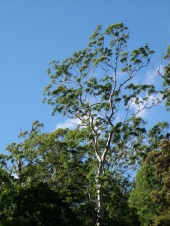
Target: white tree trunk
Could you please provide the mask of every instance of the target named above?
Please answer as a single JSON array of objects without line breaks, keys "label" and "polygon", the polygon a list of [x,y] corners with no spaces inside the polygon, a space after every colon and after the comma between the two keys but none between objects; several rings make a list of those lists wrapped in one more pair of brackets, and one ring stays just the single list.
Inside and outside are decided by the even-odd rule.
[{"label": "white tree trunk", "polygon": [[97,193],[97,221],[96,226],[100,226],[101,225],[100,223],[100,219],[101,221],[104,217],[104,214],[103,199],[102,184],[100,180],[100,176],[104,175],[103,174],[103,163],[99,163],[97,175],[96,181]]}]

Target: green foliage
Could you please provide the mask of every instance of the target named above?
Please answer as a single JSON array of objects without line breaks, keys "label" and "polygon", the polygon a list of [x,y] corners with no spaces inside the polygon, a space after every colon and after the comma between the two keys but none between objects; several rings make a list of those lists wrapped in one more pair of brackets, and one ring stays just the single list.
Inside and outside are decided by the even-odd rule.
[{"label": "green foliage", "polygon": [[129,207],[129,203],[128,203],[130,191],[132,186],[132,182],[130,182],[127,177],[126,179],[123,175],[116,175],[118,176],[113,175],[110,171],[106,171],[102,179],[103,179],[103,185],[105,205],[105,219],[103,225],[107,225],[112,226],[112,225],[123,226],[133,226],[139,225],[138,217],[135,212],[134,209]]},{"label": "green foliage", "polygon": [[50,189],[48,185],[44,183],[38,183],[38,184],[31,186],[22,188],[19,190],[14,202],[16,204],[16,208],[14,214],[14,219],[15,217],[18,221],[26,218],[30,225],[45,225],[43,226],[50,225],[78,225],[78,221],[68,205],[68,203],[64,202],[54,190]]},{"label": "green foliage", "polygon": [[[15,188],[15,191],[13,191],[13,194],[8,194],[10,201],[6,207],[7,210],[12,210],[8,216],[4,214],[0,219],[1,223],[7,225],[40,225],[44,226],[49,225],[79,225],[79,223],[69,206],[68,203],[64,202],[54,190],[50,189],[48,185],[44,183],[37,183],[37,184],[21,187]],[[1,204],[5,201],[6,197],[1,197]],[[5,221],[6,218],[6,223]]]},{"label": "green foliage", "polygon": [[[134,78],[139,70],[148,65],[153,52],[147,44],[129,53],[127,50],[127,45],[129,37],[129,29],[122,23],[110,25],[103,33],[101,25],[97,27],[94,33],[90,38],[88,48],[76,52],[70,57],[66,59],[62,62],[58,61],[53,61],[48,71],[52,82],[44,89],[44,101],[53,106],[53,115],[57,112],[61,113],[65,116],[72,118],[78,118],[80,122],[79,127],[87,128],[89,136],[88,137],[89,142],[93,143],[92,153],[96,155],[97,160],[104,157],[101,161],[105,162],[105,156],[109,155],[118,158],[118,156],[125,157],[127,161],[130,154],[130,163],[136,163],[137,155],[131,150],[139,150],[146,131],[143,122],[137,115],[143,110],[159,104],[160,100],[153,95],[158,93],[153,85],[143,84],[134,84]],[[135,125],[135,121],[140,120],[140,126]],[[122,118],[118,119],[119,111],[121,111]],[[119,75],[122,69],[123,75]],[[117,119],[120,121],[117,124]],[[118,127],[119,123],[122,126]]]},{"label": "green foliage", "polygon": [[137,209],[137,212],[139,216],[140,220],[142,226],[149,226],[152,218],[155,213],[155,207],[153,203],[152,202],[150,195],[151,191],[154,189],[156,184],[157,184],[157,180],[156,177],[153,176],[153,169],[150,167],[145,163],[143,165],[137,174],[136,179],[135,188],[131,193],[130,199],[130,203],[132,207]]},{"label": "green foliage", "polygon": [[[73,117],[77,117],[81,119],[91,112],[101,112],[104,110],[107,114],[111,111],[110,102],[111,100],[113,115],[111,119],[114,120],[117,112],[117,104],[121,103],[122,98],[119,90],[125,87],[132,91],[137,89],[137,92],[134,92],[134,95],[128,96],[126,94],[126,101],[129,96],[128,101],[132,100],[136,95],[141,93],[141,91],[146,91],[150,97],[155,91],[153,86],[140,87],[140,85],[135,88],[126,84],[136,75],[136,72],[149,63],[150,57],[153,53],[147,45],[131,52],[131,58],[128,57],[129,53],[123,51],[127,46],[127,41],[129,37],[129,32],[127,27],[122,23],[109,26],[103,34],[100,26],[99,25],[90,39],[89,47],[73,54],[73,56],[64,60],[63,62],[55,61],[51,63],[54,73],[51,73],[51,67],[48,71],[51,79],[51,83],[44,90],[45,99],[43,100],[54,106],[53,114],[57,111],[67,116]],[[120,79],[117,74],[118,69],[122,70],[126,77],[126,78],[121,85],[119,81]],[[101,100],[92,104],[90,98],[97,98]],[[105,43],[109,42],[109,47],[105,47]],[[103,120],[102,125],[106,129],[106,126]],[[146,94],[144,101],[149,99]],[[96,76],[99,72],[101,76]],[[99,119],[96,115],[95,120]],[[119,98],[116,97],[119,92]],[[114,61],[116,62],[114,66]]]},{"label": "green foliage", "polygon": [[170,173],[169,169],[170,153],[170,140],[163,140],[160,145],[160,149],[152,151],[147,158],[145,162],[139,171],[136,178],[136,185],[134,189],[131,194],[130,201],[131,205],[137,209],[138,214],[140,217],[141,225],[147,226],[151,225],[155,226],[159,226],[163,225],[168,226],[170,223],[170,197],[169,193],[170,187]]},{"label": "green foliage", "polygon": [[169,90],[170,82],[170,46],[168,46],[167,51],[164,57],[165,60],[169,62],[167,64],[164,68],[164,71],[162,75],[161,73],[158,69],[158,74],[162,76],[161,77],[163,78],[163,86],[164,88],[162,92],[163,98],[165,100],[165,104],[166,108],[169,112],[170,108],[169,109],[170,104],[170,88]]},{"label": "green foliage", "polygon": [[170,135],[169,130],[169,126],[168,122],[159,122],[155,125],[154,125],[152,129],[150,130],[148,136],[149,134],[149,141],[150,145],[152,148],[153,149],[158,148],[158,147],[160,143],[163,139],[168,139]]},{"label": "green foliage", "polygon": [[148,157],[147,160],[148,164],[149,164],[153,167],[155,176],[157,177],[160,186],[156,187],[154,191],[152,191],[151,196],[152,200],[156,207],[158,213],[153,217],[154,225],[158,226],[162,225],[166,225],[168,226],[170,223],[170,173],[170,169],[169,165],[170,159],[170,141],[168,140],[163,140],[160,145],[160,150],[156,150],[151,153]]},{"label": "green foliage", "polygon": [[[8,217],[11,221],[19,218],[20,215],[20,220],[29,218],[36,226],[38,221],[43,225],[49,225],[43,222],[48,218],[41,212],[45,211],[53,219],[55,219],[53,212],[57,213],[57,209],[60,204],[60,199],[64,200],[64,204],[73,216],[66,215],[66,220],[71,219],[75,219],[75,224],[67,223],[65,225],[76,225],[77,220],[75,218],[76,215],[80,219],[77,224],[80,225],[93,225],[96,219],[96,215],[92,181],[93,174],[90,175],[90,159],[88,162],[88,153],[85,145],[83,135],[86,133],[78,129],[71,131],[67,129],[59,129],[51,133],[47,134],[41,132],[42,125],[38,122],[35,122],[32,127],[31,132],[26,131],[21,133],[20,136],[23,137],[23,141],[18,144],[13,143],[7,147],[9,152],[11,153],[6,160],[11,161],[8,178],[13,174],[15,177],[12,188],[3,189],[1,203],[2,222]],[[58,202],[56,198],[56,207],[53,202],[49,200],[50,194],[59,199]],[[47,200],[44,200],[46,192],[48,194],[48,189],[48,185],[53,191],[49,190],[49,195],[47,194]],[[18,202],[25,203],[25,210]],[[29,211],[28,207],[34,214],[30,213],[29,216],[26,215]],[[41,213],[45,217],[44,221],[40,213]],[[41,208],[49,208],[49,210],[44,210]],[[62,221],[60,213],[58,218]],[[56,223],[51,223],[50,225],[56,225]],[[2,181],[5,182],[5,176]],[[17,209],[20,205],[21,209]],[[17,214],[17,218],[13,216]],[[35,211],[32,205],[36,208]],[[53,194],[54,191],[57,195]],[[11,207],[13,208],[11,213]],[[30,203],[28,199],[30,198]],[[38,192],[39,189],[40,195]]]},{"label": "green foliage", "polygon": [[[94,155],[90,155],[92,146],[88,141],[88,134],[86,129],[78,129],[72,130],[64,129],[60,129],[48,134],[41,132],[41,124],[38,122],[33,124],[31,132],[26,131],[19,135],[23,137],[23,141],[18,144],[12,144],[7,147],[11,154],[4,159],[4,162],[11,160],[10,167],[6,170],[1,170],[1,177],[3,188],[1,185],[0,207],[0,222],[4,225],[57,225],[95,225],[96,219],[96,189],[95,176],[97,168],[97,163],[94,159]],[[113,222],[120,226],[124,221],[126,225],[136,225],[131,223],[136,217],[128,207],[128,202],[130,183],[120,176],[118,172],[114,174],[111,170],[112,165],[108,162],[105,162],[107,170],[101,180],[103,184],[104,197],[105,201],[105,218],[102,225],[112,225]],[[19,162],[22,163],[19,171],[18,168],[18,152],[20,156]],[[117,124],[118,129],[122,124]],[[135,122],[137,126],[140,123]],[[11,176],[13,173],[15,177]]]}]

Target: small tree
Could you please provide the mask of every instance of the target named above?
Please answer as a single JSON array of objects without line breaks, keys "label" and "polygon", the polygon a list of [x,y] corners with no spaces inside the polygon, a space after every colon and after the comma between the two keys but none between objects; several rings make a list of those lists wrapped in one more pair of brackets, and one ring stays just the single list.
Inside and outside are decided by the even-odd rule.
[{"label": "small tree", "polygon": [[[53,116],[57,111],[65,116],[79,120],[78,126],[86,129],[87,138],[93,154],[98,164],[96,172],[97,214],[98,212],[97,225],[100,225],[100,221],[104,216],[102,182],[101,178],[104,173],[106,161],[108,157],[122,168],[123,166],[127,168],[129,164],[135,161],[136,151],[143,138],[142,134],[146,133],[143,127],[144,120],[136,116],[143,110],[158,104],[159,100],[157,100],[152,96],[156,93],[153,85],[143,84],[136,84],[134,79],[140,70],[148,65],[153,51],[150,50],[148,44],[135,50],[130,53],[126,51],[129,34],[129,29],[122,23],[117,23],[109,26],[103,33],[99,25],[91,37],[88,48],[75,52],[71,57],[66,59],[62,62],[57,61],[53,61],[48,71],[52,82],[45,88],[44,94],[45,96],[44,101],[53,106]],[[55,71],[52,74],[51,70]]]}]

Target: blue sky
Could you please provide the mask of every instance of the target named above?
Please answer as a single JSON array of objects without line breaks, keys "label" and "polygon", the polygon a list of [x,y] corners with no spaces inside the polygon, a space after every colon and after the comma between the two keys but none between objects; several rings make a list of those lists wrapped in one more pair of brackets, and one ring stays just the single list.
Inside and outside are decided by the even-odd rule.
[{"label": "blue sky", "polygon": [[[33,122],[37,119],[44,124],[44,131],[49,132],[55,129],[60,124],[62,126],[66,119],[59,115],[51,116],[51,107],[46,104],[42,104],[43,95],[43,89],[49,83],[49,79],[46,73],[48,67],[48,63],[53,60],[62,60],[70,56],[76,51],[86,47],[90,37],[97,25],[102,24],[104,28],[113,23],[122,22],[126,24],[130,29],[130,36],[129,49],[134,49],[140,47],[148,41],[155,54],[152,59],[151,65],[146,69],[149,77],[157,66],[164,46],[170,44],[170,13],[169,15],[170,4],[170,0],[143,0],[139,1],[133,0],[104,0],[30,0],[0,0],[0,152],[4,152],[6,146],[12,142],[19,142],[18,135],[21,130],[29,130]],[[168,119],[168,115],[163,107],[154,113],[161,122],[164,119]]]}]

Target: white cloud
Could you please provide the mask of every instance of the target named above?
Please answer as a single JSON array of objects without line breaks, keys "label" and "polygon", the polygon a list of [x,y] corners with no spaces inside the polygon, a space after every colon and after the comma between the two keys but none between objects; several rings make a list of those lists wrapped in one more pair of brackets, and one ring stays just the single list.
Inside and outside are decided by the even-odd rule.
[{"label": "white cloud", "polygon": [[80,120],[78,119],[68,119],[66,120],[62,123],[58,123],[55,129],[55,130],[60,128],[64,128],[62,129],[67,128],[71,129],[75,127],[77,127],[75,126],[80,124]]},{"label": "white cloud", "polygon": [[[139,97],[139,104],[136,104],[135,102],[135,98],[134,98],[132,103],[131,101],[131,109],[133,109],[135,114],[136,112],[138,116],[144,118],[146,118],[148,115],[148,109],[155,105],[156,107],[159,103],[158,99],[159,100],[161,101],[162,99],[162,94],[158,93],[159,94],[151,95],[149,96],[148,100],[144,101],[143,100],[143,99]],[[149,111],[149,113],[150,115],[152,111]],[[137,113],[138,112],[140,113]]]},{"label": "white cloud", "polygon": [[144,84],[151,84],[155,85],[157,84],[160,77],[159,73],[163,75],[164,71],[164,66],[159,64],[156,68],[157,69],[155,69],[151,71],[147,71],[146,74],[147,78],[145,79]]},{"label": "white cloud", "polygon": [[[144,108],[144,104],[140,104],[138,105],[134,103],[136,102],[132,102],[131,105],[131,109],[133,109],[135,114],[136,112],[137,114],[137,116],[140,117],[145,118],[147,115],[147,110],[148,109]],[[139,98],[139,101],[143,99]],[[137,113],[138,112],[140,113]]]}]

